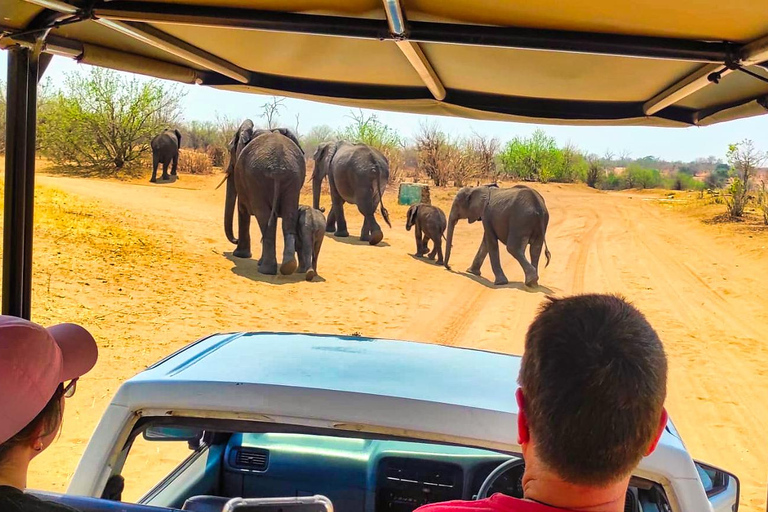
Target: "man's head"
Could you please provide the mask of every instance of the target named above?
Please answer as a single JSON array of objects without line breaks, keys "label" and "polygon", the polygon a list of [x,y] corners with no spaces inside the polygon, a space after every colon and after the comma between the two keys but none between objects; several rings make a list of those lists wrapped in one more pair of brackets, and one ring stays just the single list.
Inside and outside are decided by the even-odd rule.
[{"label": "man's head", "polygon": [[655,331],[640,312],[620,297],[607,295],[583,295],[562,299],[549,299],[528,330],[519,381],[518,400],[520,404],[519,435],[525,451],[535,454],[536,463],[569,484],[596,487],[605,487],[628,478],[642,457],[652,452],[667,421],[663,405],[666,394],[667,364],[663,347]]}]

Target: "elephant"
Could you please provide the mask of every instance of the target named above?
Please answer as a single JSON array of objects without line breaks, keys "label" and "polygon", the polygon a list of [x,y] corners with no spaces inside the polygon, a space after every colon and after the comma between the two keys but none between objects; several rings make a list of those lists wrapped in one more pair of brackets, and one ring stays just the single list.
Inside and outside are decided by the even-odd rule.
[{"label": "elephant", "polygon": [[153,159],[153,170],[150,182],[154,183],[158,180],[156,176],[159,164],[163,165],[162,180],[169,180],[168,170],[168,166],[172,164],[171,175],[177,176],[179,153],[181,145],[181,133],[177,130],[166,129],[152,139],[151,144]]},{"label": "elephant", "polygon": [[[449,216],[445,258],[444,265],[448,269],[455,226],[460,219],[468,219],[469,223],[482,220],[484,236],[473,262],[467,272],[479,276],[481,268],[486,256],[490,254],[492,268],[495,275],[495,285],[502,285],[508,282],[500,264],[498,241],[502,242],[510,253],[520,264],[525,274],[525,285],[531,287],[538,286],[538,265],[542,249],[545,248],[546,266],[550,263],[551,255],[545,240],[549,218],[549,214],[543,197],[536,191],[524,185],[517,185],[511,188],[501,189],[495,186],[466,187],[461,189],[454,199]],[[530,262],[526,259],[525,252],[530,244]]]},{"label": "elephant", "polygon": [[[237,245],[233,255],[239,258],[251,258],[250,220],[252,215],[256,216],[262,235],[262,255],[258,262],[258,271],[263,274],[273,275],[277,273],[276,246],[276,229],[277,217],[281,217],[284,240],[282,262],[279,269],[281,274],[288,275],[296,271],[298,265],[296,259],[296,234],[300,191],[304,183],[306,173],[304,153],[295,134],[288,129],[283,128],[268,130],[255,129],[252,121],[248,118],[240,126],[229,145],[230,161],[225,179],[227,183],[224,222],[225,233],[230,242]],[[237,202],[239,234],[237,239],[233,233],[233,217]]]},{"label": "elephant", "polygon": [[332,207],[328,217],[326,231],[335,233],[337,237],[349,237],[343,206],[345,202],[356,204],[364,219],[360,240],[367,241],[372,245],[377,245],[383,238],[383,233],[374,215],[378,206],[381,205],[381,215],[391,229],[388,211],[384,207],[382,198],[389,179],[389,163],[385,156],[377,150],[364,144],[353,144],[344,141],[320,143],[314,155],[315,168],[313,176],[313,208],[320,209],[320,192],[323,179],[328,176],[332,199]]},{"label": "elephant", "polygon": [[321,211],[305,205],[300,205],[298,213],[296,247],[299,263],[298,273],[306,273],[306,281],[312,281],[317,274],[317,263],[325,233],[326,221],[325,217]]},{"label": "elephant", "polygon": [[437,265],[443,265],[443,260],[442,241],[446,227],[446,217],[444,212],[440,208],[426,204],[413,204],[409,209],[407,213],[406,224],[406,230],[410,231],[411,227],[415,227],[416,251],[416,256],[421,257],[428,251],[427,240],[432,240],[434,246],[432,252],[428,256],[429,260],[434,260],[437,255]]}]

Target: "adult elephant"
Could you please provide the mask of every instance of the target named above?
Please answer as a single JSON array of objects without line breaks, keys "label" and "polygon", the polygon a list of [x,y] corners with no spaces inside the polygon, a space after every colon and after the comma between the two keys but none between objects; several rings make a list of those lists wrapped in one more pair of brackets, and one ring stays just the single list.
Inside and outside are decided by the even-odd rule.
[{"label": "adult elephant", "polygon": [[150,181],[154,184],[157,180],[157,172],[159,164],[163,164],[162,180],[169,180],[168,168],[172,163],[171,175],[177,175],[179,152],[181,145],[181,133],[177,130],[166,129],[151,140],[151,146],[153,158],[153,169],[152,176]]},{"label": "adult elephant", "polygon": [[[465,187],[458,192],[453,202],[448,221],[448,231],[444,264],[448,269],[455,226],[460,219],[466,219],[471,223],[482,220],[484,231],[484,237],[471,266],[467,271],[479,277],[485,257],[490,254],[491,263],[495,278],[495,285],[505,285],[508,281],[500,265],[498,242],[502,242],[510,253],[522,267],[525,274],[525,284],[532,287],[538,284],[538,265],[542,249],[544,247],[548,266],[551,257],[545,239],[549,218],[549,214],[543,197],[536,191],[526,186],[518,185],[508,189],[500,189],[495,186]],[[530,262],[526,259],[525,252],[530,244]]]},{"label": "adult elephant", "polygon": [[375,213],[380,204],[381,214],[387,225],[391,228],[388,212],[384,206],[382,198],[389,179],[389,165],[385,156],[377,150],[365,144],[353,144],[344,141],[321,143],[314,154],[315,168],[313,176],[313,208],[319,209],[320,192],[323,179],[328,175],[332,201],[332,207],[327,219],[326,232],[332,232],[339,237],[349,237],[344,211],[344,202],[357,205],[359,211],[365,217],[359,240],[367,241],[372,245],[378,244],[383,238],[383,233],[375,218]]},{"label": "adult elephant", "polygon": [[[251,120],[245,120],[229,144],[230,161],[227,172],[224,232],[231,243],[238,245],[233,254],[237,258],[251,258],[250,220],[252,215],[256,216],[262,235],[262,253],[258,266],[259,273],[274,275],[278,269],[276,254],[276,227],[277,217],[281,217],[284,240],[282,262],[279,269],[281,274],[288,275],[296,271],[298,265],[296,259],[296,233],[300,191],[304,183],[306,174],[304,154],[296,137],[289,129],[255,130]],[[239,234],[236,239],[233,233],[233,217],[237,202]]]}]

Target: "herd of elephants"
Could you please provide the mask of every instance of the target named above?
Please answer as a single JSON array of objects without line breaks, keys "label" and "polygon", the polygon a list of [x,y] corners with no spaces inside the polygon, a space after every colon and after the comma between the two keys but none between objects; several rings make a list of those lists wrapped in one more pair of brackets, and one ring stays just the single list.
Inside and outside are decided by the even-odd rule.
[{"label": "herd of elephants", "polygon": [[[262,255],[258,262],[258,272],[269,275],[303,273],[310,282],[317,274],[317,263],[325,232],[333,233],[337,237],[349,237],[344,210],[344,203],[355,204],[364,218],[359,240],[375,245],[383,240],[383,232],[375,216],[377,210],[391,229],[390,218],[382,200],[389,178],[389,163],[382,153],[368,145],[337,141],[321,143],[313,155],[315,166],[312,178],[313,207],[298,204],[306,175],[305,155],[296,135],[289,128],[256,129],[252,121],[246,118],[229,142],[230,159],[222,185],[226,180],[226,196],[224,212],[224,231],[230,242],[236,245],[233,255],[239,258],[251,258],[250,222],[252,215],[256,217],[261,233]],[[448,218],[440,208],[427,204],[413,204],[407,212],[406,229],[415,228],[416,256],[425,256],[448,269],[455,226],[459,220],[482,221],[484,236],[468,272],[479,276],[485,257],[490,256],[496,286],[508,283],[500,263],[498,241],[502,242],[524,270],[526,286],[538,285],[538,264],[543,249],[548,265],[551,257],[545,241],[549,215],[544,199],[537,191],[523,185],[503,188],[491,184],[460,189],[454,198]],[[176,176],[181,140],[180,131],[167,129],[151,141],[153,157],[152,182],[156,182],[158,166],[163,165],[162,180],[169,180],[168,167]],[[320,205],[321,185],[327,175],[332,204],[327,220]],[[276,256],[277,217],[282,219],[284,246],[279,268]],[[234,236],[233,221],[237,209],[238,237]],[[445,254],[442,249],[443,238],[446,242]],[[432,252],[427,246],[430,240],[433,244]],[[525,256],[530,245],[530,260]]]}]

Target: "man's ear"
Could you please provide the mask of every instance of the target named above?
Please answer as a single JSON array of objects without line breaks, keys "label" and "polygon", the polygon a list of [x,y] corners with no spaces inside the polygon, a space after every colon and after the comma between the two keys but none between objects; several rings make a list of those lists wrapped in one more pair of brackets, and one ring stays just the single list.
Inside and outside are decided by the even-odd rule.
[{"label": "man's ear", "polygon": [[653,453],[657,446],[663,433],[668,421],[668,413],[664,407],[660,416],[659,423],[655,436],[653,440],[646,451],[645,456],[648,456]]},{"label": "man's ear", "polygon": [[528,443],[530,440],[530,435],[527,417],[525,410],[525,398],[522,389],[518,388],[515,395],[518,406],[518,444],[522,445]]}]

